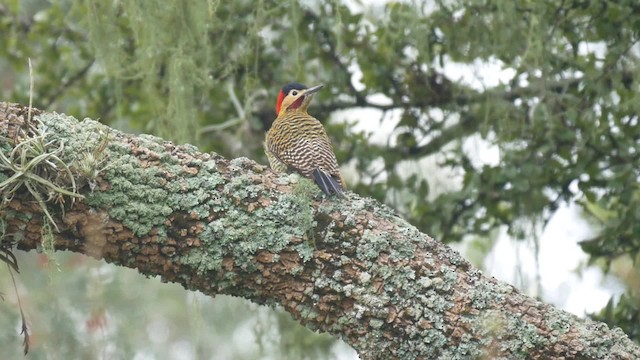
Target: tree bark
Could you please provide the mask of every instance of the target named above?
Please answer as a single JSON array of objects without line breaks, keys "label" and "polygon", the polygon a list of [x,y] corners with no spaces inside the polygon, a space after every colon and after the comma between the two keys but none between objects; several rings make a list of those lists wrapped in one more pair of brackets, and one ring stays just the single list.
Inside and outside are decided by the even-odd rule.
[{"label": "tree bark", "polygon": [[[55,249],[78,252],[154,276],[212,296],[219,293],[242,297],[260,304],[280,305],[309,329],[329,332],[354,347],[362,359],[462,359],[466,358],[553,359],[640,359],[640,349],[619,329],[610,330],[605,324],[579,318],[522,294],[512,286],[483,275],[452,249],[424,234],[375,201],[348,192],[349,201],[324,197],[311,182],[293,175],[274,174],[264,166],[244,158],[228,160],[216,154],[200,153],[191,145],[176,145],[153,136],[124,134],[87,118],[81,122],[64,115],[33,110],[35,117],[27,125],[27,107],[0,102],[0,149],[7,158],[12,150],[29,139],[29,125],[46,136],[48,151],[54,152],[70,169],[82,198],[73,200],[68,196],[40,194],[56,226],[49,224],[42,207],[25,185],[8,195],[0,210],[3,231],[0,246],[29,250],[42,248],[43,234],[53,234]],[[61,188],[71,189],[70,180],[57,173],[36,168],[30,170]],[[0,167],[0,184],[15,175],[15,171]]]}]

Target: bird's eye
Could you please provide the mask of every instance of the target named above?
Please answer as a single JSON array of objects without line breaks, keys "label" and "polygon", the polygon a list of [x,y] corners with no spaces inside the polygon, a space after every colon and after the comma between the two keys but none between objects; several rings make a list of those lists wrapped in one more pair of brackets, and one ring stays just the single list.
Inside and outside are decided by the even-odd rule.
[{"label": "bird's eye", "polygon": [[294,96],[295,96],[299,93],[295,90],[294,90],[290,93]]}]

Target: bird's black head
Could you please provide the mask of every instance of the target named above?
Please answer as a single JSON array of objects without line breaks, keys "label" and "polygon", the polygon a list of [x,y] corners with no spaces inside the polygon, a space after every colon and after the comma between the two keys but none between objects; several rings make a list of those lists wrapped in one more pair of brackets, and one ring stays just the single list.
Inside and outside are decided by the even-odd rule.
[{"label": "bird's black head", "polygon": [[292,90],[302,90],[307,89],[307,86],[300,83],[294,82],[292,82],[282,87],[281,91],[286,95]]}]

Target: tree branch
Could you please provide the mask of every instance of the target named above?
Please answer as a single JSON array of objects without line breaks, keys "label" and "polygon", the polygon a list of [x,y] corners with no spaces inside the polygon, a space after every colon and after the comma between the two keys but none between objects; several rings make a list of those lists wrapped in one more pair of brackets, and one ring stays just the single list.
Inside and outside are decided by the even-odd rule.
[{"label": "tree branch", "polygon": [[[103,124],[87,119],[81,122],[63,115],[35,111],[40,130],[46,128],[47,142],[64,149],[58,156],[74,170],[83,198],[67,204],[64,213],[58,203],[46,203],[61,232],[54,234],[56,249],[78,252],[151,275],[212,296],[219,293],[243,297],[260,304],[280,305],[308,328],[328,332],[354,346],[362,359],[486,358],[535,359],[573,358],[590,359],[640,359],[640,349],[619,329],[610,330],[606,325],[577,317],[523,295],[512,286],[482,275],[456,252],[419,231],[379,203],[350,193],[348,201],[323,198],[311,182],[273,173],[265,167],[245,158],[227,160],[216,154],[205,154],[188,145],[179,146],[148,135],[134,136],[107,129]],[[11,195],[0,210],[0,218],[6,225],[0,245],[29,250],[40,247],[46,219],[42,209],[24,188]],[[27,114],[26,107],[0,103],[0,151],[7,154],[25,139],[19,135]],[[83,171],[89,152],[96,159],[96,172]],[[6,170],[0,171],[0,183],[15,175]]]}]

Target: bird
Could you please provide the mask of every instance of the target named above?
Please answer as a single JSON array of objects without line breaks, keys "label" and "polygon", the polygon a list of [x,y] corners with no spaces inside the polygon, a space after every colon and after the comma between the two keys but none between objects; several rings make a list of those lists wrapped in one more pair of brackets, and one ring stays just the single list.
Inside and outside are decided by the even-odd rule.
[{"label": "bird", "polygon": [[323,192],[328,195],[334,195],[345,198],[346,183],[340,172],[339,166],[332,146],[323,125],[315,118],[307,113],[307,109],[315,93],[325,85],[318,85],[309,88],[301,83],[293,82],[282,87],[279,92],[276,103],[276,112],[277,116],[267,133],[264,144],[265,151],[271,167],[275,172],[295,172],[314,181]]}]

